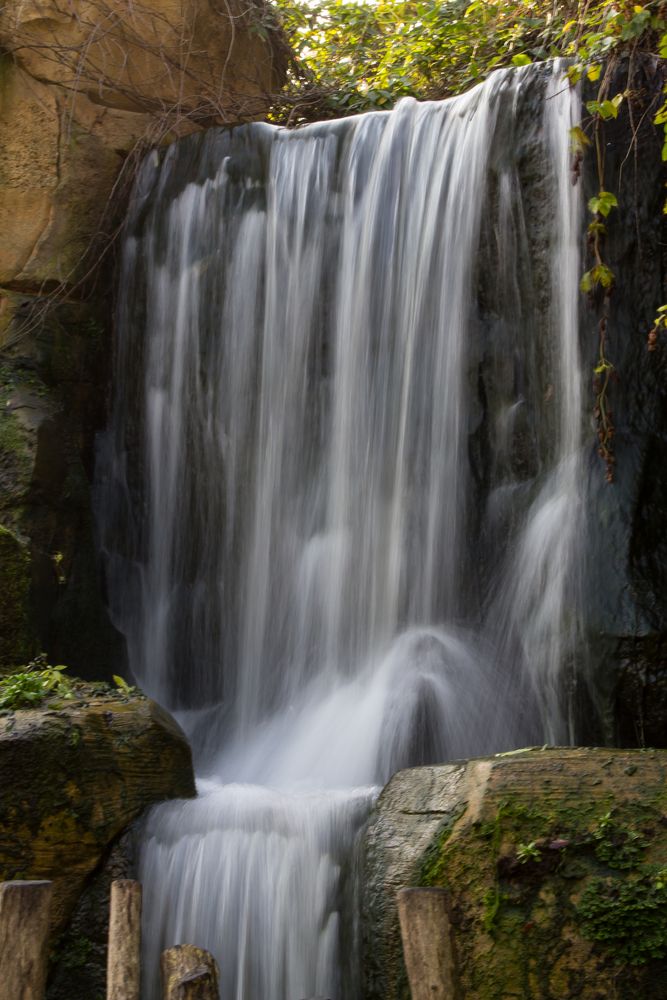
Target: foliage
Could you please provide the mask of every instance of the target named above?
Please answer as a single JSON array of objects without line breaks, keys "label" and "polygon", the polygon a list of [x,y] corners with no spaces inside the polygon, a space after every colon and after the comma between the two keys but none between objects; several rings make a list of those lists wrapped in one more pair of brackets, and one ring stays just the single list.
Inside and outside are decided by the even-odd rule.
[{"label": "foliage", "polygon": [[540,861],[540,851],[535,841],[531,841],[531,842],[518,845],[516,853],[518,862],[523,864],[535,860]]},{"label": "foliage", "polygon": [[658,332],[667,330],[667,305],[661,305],[654,320],[654,326],[649,333],[647,347],[649,352],[655,351],[657,346]]},{"label": "foliage", "polygon": [[118,675],[112,675],[112,678],[116,686],[123,695],[128,697],[135,693],[137,689],[129,684],[124,678]]},{"label": "foliage", "polygon": [[[573,183],[579,179],[585,148],[594,146],[599,188],[587,205],[592,217],[587,230],[590,265],[581,278],[581,291],[601,305],[598,326],[598,356],[593,371],[594,417],[597,425],[598,453],[604,463],[608,483],[614,482],[615,461],[613,442],[615,432],[609,394],[617,373],[608,353],[609,306],[616,278],[604,255],[607,219],[619,203],[605,178],[603,127],[627,107],[631,130],[636,136],[635,105],[640,103],[633,88],[633,63],[640,54],[667,58],[667,4],[662,0],[634,3],[623,0],[583,0],[558,3],[553,0],[496,0],[285,0],[276,0],[295,57],[286,99],[274,109],[275,118],[290,123],[391,107],[400,97],[440,98],[461,92],[500,66],[523,66],[535,60],[561,56],[572,60],[567,72],[573,85],[583,78],[597,87],[596,97],[586,103],[588,118],[571,131]],[[648,109],[654,122],[666,131],[661,157],[667,161],[667,86],[661,107]],[[667,329],[667,313],[661,309],[648,336],[648,351],[656,350],[659,335]],[[628,60],[627,85],[617,93],[609,92],[622,56]],[[644,108],[636,116],[643,121]]]},{"label": "foliage", "polygon": [[[629,4],[606,0],[602,3],[589,4],[583,32],[574,20],[566,25],[565,32],[580,31],[570,46],[570,53],[576,57],[568,71],[571,82],[576,83],[585,75],[590,83],[598,83],[597,97],[585,104],[589,117],[584,127],[579,126],[571,131],[576,178],[585,147],[594,145],[599,192],[587,202],[592,218],[587,228],[588,250],[593,264],[582,276],[580,289],[591,297],[601,296],[601,315],[598,324],[598,357],[593,371],[594,415],[597,425],[598,453],[605,465],[607,482],[613,482],[615,462],[613,443],[615,432],[609,394],[612,382],[617,378],[615,366],[608,356],[608,331],[611,298],[616,278],[604,257],[604,244],[607,232],[606,221],[611,211],[619,206],[617,196],[606,189],[604,128],[606,123],[616,119],[622,106],[627,105],[630,128],[636,136],[635,118],[644,119],[645,111],[639,106],[641,99],[633,87],[633,61],[639,53],[667,52],[667,26],[664,3]],[[624,90],[611,94],[611,83],[618,68],[621,55],[628,58],[627,84]],[[648,339],[648,351],[655,350],[660,326],[660,312]],[[667,102],[654,116],[654,121],[667,127]],[[667,132],[662,157],[667,157]]]},{"label": "foliage", "polygon": [[[533,0],[488,2],[481,0],[329,0],[276,0],[295,57],[287,106],[278,109],[277,116],[288,114],[290,121],[389,108],[401,97],[438,98],[460,93],[501,66],[519,66],[558,55],[574,59],[570,72],[573,82],[586,74],[591,81],[604,80],[603,61],[616,51],[655,50],[658,38],[665,30],[663,3],[653,0],[641,5],[611,0],[592,2]],[[616,117],[620,101],[602,100],[589,112]]]},{"label": "foliage", "polygon": [[612,950],[616,961],[636,965],[667,956],[667,868],[654,868],[639,875],[626,878],[596,878],[588,884],[577,907],[577,913],[586,937],[603,943]]},{"label": "foliage", "polygon": [[599,821],[592,833],[595,854],[598,860],[615,869],[632,869],[638,864],[647,846],[646,837],[640,832],[631,828],[626,828],[613,819],[612,812],[607,812]]},{"label": "foliage", "polygon": [[21,671],[0,679],[0,709],[9,710],[36,707],[49,696],[54,695],[67,699],[73,698],[72,682],[62,674],[67,668],[63,665],[52,666],[47,663],[46,654],[40,654]]},{"label": "foliage", "polygon": [[[130,685],[123,677],[113,675],[114,687],[105,681],[86,682],[77,678],[69,678],[63,673],[68,669],[64,664],[53,666],[48,664],[46,654],[42,653],[19,671],[7,676],[0,678],[0,712],[11,712],[21,709],[38,708],[48,699],[85,701],[99,697],[107,699],[111,698],[124,701],[130,698],[141,697],[141,693],[137,687]],[[73,739],[78,742],[77,731],[74,731]]]}]

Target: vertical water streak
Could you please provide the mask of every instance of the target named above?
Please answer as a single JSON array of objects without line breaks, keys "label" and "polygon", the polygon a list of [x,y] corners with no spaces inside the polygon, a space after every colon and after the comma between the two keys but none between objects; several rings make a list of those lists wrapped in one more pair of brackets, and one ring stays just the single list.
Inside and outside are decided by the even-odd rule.
[{"label": "vertical water streak", "polygon": [[553,459],[524,518],[499,585],[497,603],[491,616],[492,624],[504,637],[499,644],[499,658],[506,663],[516,652],[529,679],[541,724],[536,734],[546,742],[559,745],[573,741],[566,686],[567,671],[573,672],[580,627],[579,558],[584,511],[582,464],[582,368],[579,346],[579,300],[581,220],[580,187],[570,180],[570,131],[579,121],[580,100],[577,94],[556,75],[548,83],[545,107],[545,147],[551,167],[553,214],[550,221],[554,234],[549,261],[550,283],[550,313],[541,317],[551,358],[551,378],[546,384],[545,403],[556,412],[550,419]]}]

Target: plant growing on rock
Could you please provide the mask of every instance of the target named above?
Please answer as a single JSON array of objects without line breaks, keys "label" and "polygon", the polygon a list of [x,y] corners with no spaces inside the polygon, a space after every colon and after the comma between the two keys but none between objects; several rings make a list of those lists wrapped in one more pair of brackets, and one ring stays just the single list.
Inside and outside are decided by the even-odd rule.
[{"label": "plant growing on rock", "polygon": [[639,966],[651,959],[664,958],[667,954],[667,869],[661,868],[622,880],[615,878],[600,878],[592,880],[585,889],[576,911],[585,936],[612,948],[615,961]]},{"label": "plant growing on rock", "polygon": [[53,695],[70,700],[73,696],[72,682],[62,673],[68,668],[64,665],[49,665],[45,654],[41,653],[22,670],[0,679],[0,709],[5,710],[25,709],[39,706],[48,697]]}]

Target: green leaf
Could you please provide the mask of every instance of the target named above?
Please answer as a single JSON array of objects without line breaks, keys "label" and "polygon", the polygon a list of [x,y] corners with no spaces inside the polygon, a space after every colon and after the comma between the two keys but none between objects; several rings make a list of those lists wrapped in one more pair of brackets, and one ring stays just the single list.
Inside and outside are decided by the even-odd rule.
[{"label": "green leaf", "polygon": [[591,145],[591,141],[580,126],[573,126],[569,131],[571,148],[575,152],[582,152],[585,147]]},{"label": "green leaf", "polygon": [[512,57],[512,64],[518,67],[531,64],[532,60],[528,55],[524,53],[520,53]]},{"label": "green leaf", "polygon": [[592,276],[590,271],[585,272],[580,281],[580,289],[583,293],[587,293],[592,291],[593,285]]},{"label": "green leaf", "polygon": [[587,77],[589,81],[593,82],[597,81],[600,77],[601,73],[601,64],[597,63],[592,65],[588,67],[587,72]]},{"label": "green leaf", "polygon": [[599,106],[598,113],[603,120],[607,120],[611,118],[618,118],[618,111],[620,102],[616,103],[612,100],[604,100]]},{"label": "green leaf", "polygon": [[599,284],[606,289],[610,288],[614,282],[614,275],[610,268],[604,264],[598,264],[592,269],[591,276],[594,284]]},{"label": "green leaf", "polygon": [[613,207],[618,207],[618,202],[616,197],[613,193],[602,190],[597,194],[599,195],[591,197],[588,203],[589,210],[594,214],[600,214],[606,218]]}]

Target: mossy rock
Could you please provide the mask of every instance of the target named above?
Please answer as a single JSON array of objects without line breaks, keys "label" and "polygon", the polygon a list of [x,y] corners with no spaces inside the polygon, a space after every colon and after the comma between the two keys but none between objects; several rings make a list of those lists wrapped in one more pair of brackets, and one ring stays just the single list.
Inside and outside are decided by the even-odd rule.
[{"label": "mossy rock", "polygon": [[64,930],[81,891],[120,833],[151,804],[170,798],[194,796],[195,792],[190,748],[175,721],[154,702],[139,696],[125,697],[122,693],[96,696],[91,692],[90,701],[50,702],[46,709],[9,712],[0,717],[0,788],[0,879],[48,879],[54,882],[52,929],[55,936]]},{"label": "mossy rock", "polygon": [[364,995],[369,999],[395,1000],[410,997],[403,966],[395,904],[395,889],[411,885],[440,886],[451,892],[462,994],[480,1000],[533,1000],[666,998],[667,990],[667,751],[634,751],[591,749],[546,749],[399,772],[386,787],[369,822],[364,843]]}]

